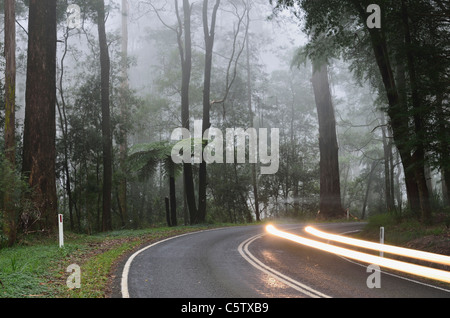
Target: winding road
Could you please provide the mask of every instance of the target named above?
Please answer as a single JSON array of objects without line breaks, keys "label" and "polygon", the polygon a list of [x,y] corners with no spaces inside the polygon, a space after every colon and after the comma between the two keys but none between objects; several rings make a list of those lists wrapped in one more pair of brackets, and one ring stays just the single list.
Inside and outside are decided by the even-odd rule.
[{"label": "winding road", "polygon": [[[382,269],[379,279],[380,285],[374,288],[369,288],[367,282],[371,272],[367,272],[367,266],[342,257],[301,245],[267,234],[263,226],[247,226],[226,228],[192,233],[156,243],[137,252],[129,258],[122,271],[121,294],[123,298],[302,298],[445,298],[450,298],[450,285],[405,275],[388,273]],[[359,230],[364,225],[359,223],[317,224],[315,227],[331,233],[344,234]],[[303,236],[308,235],[303,231],[305,224],[277,225],[280,229]]]}]

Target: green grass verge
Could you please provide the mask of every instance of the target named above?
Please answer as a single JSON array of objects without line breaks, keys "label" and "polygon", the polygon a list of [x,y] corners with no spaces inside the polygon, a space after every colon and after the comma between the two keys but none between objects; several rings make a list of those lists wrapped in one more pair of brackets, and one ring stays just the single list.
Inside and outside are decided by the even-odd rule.
[{"label": "green grass verge", "polygon": [[[0,298],[107,298],[108,288],[114,264],[123,256],[132,252],[142,245],[147,244],[178,235],[196,231],[226,226],[231,224],[220,224],[191,227],[159,228],[117,231],[90,236],[66,233],[64,248],[59,248],[57,238],[45,238],[29,236],[23,238],[18,246],[0,249]],[[425,226],[414,219],[400,219],[390,214],[382,214],[371,218],[366,228],[361,234],[366,239],[379,240],[379,227],[384,225],[386,234],[386,244],[404,245],[412,240],[431,235],[439,238],[443,235],[448,237],[449,231],[444,222],[430,226]],[[68,289],[66,281],[71,274],[65,271],[70,264],[78,264],[81,269],[81,289]]]},{"label": "green grass verge", "polygon": [[362,234],[365,238],[371,238],[375,240],[379,239],[380,231],[380,227],[385,227],[385,243],[397,245],[403,245],[407,243],[427,236],[444,237],[448,235],[449,229],[445,222],[435,222],[430,225],[426,225],[420,222],[415,217],[400,217],[394,214],[384,213],[386,214],[381,214],[370,217],[367,225]]},{"label": "green grass verge", "polygon": [[[59,248],[57,239],[47,239],[27,237],[20,245],[12,248],[5,248],[0,250],[0,298],[105,298],[112,268],[116,261],[125,254],[131,252],[139,246],[167,238],[186,233],[213,228],[218,226],[200,226],[188,227],[164,228],[156,228],[144,230],[133,230],[117,231],[91,236],[66,233],[64,248]],[[72,274],[65,270],[72,264],[77,264],[81,270],[81,289],[68,289],[66,282],[67,278]]]}]

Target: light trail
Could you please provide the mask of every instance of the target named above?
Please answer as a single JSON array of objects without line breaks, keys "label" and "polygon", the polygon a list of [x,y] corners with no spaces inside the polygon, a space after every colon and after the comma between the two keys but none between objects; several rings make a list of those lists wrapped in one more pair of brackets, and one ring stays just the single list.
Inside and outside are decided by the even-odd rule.
[{"label": "light trail", "polygon": [[316,229],[310,226],[305,228],[305,231],[315,236],[333,241],[355,246],[373,250],[385,252],[398,255],[422,260],[446,265],[450,265],[450,257],[443,255],[427,252],[404,248],[391,245],[377,243],[356,239],[333,234],[323,232]]},{"label": "light trail", "polygon": [[268,225],[266,228],[267,232],[273,235],[307,246],[359,261],[370,264],[378,265],[387,268],[415,275],[450,283],[450,272],[423,266],[399,261],[355,251],[332,245],[306,238],[296,235],[278,230],[272,225]]},{"label": "light trail", "polygon": [[261,237],[261,235],[257,235],[257,236],[250,238],[242,243],[239,247],[238,250],[242,257],[254,267],[259,270],[282,283],[287,285],[296,290],[307,296],[314,298],[331,298],[331,297],[318,291],[307,285],[293,279],[285,275],[266,265],[255,257],[249,250],[249,245],[257,239]]}]

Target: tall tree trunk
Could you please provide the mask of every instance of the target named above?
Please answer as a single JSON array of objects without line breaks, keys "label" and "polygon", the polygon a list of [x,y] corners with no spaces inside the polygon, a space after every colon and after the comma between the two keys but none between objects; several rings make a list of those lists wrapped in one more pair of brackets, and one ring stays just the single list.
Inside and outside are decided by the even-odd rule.
[{"label": "tall tree trunk", "polygon": [[[404,170],[408,199],[411,210],[415,212],[420,212],[422,219],[426,221],[430,214],[429,198],[423,171],[423,166],[425,154],[422,147],[419,143],[412,156],[413,151],[409,138],[414,137],[417,142],[418,136],[412,136],[409,127],[409,116],[406,101],[401,98],[401,87],[397,88],[394,77],[387,46],[386,40],[382,31],[374,28],[367,28],[369,34],[373,50],[387,96],[389,106],[387,112],[390,118],[394,141],[399,151]],[[352,0],[355,8],[359,13],[361,20],[365,22],[366,18],[365,9],[358,0]],[[417,88],[416,78],[414,76],[414,68],[411,68],[411,60],[407,61],[413,86],[413,90]],[[423,128],[417,113],[414,117],[415,132],[422,132]],[[405,29],[405,41],[408,41],[407,29]],[[412,101],[419,101],[417,94]],[[403,19],[405,19],[405,12],[401,12]],[[408,25],[404,22],[404,28]]]},{"label": "tall tree trunk", "polygon": [[[16,153],[15,128],[15,103],[16,71],[16,44],[15,13],[15,0],[5,0],[4,4],[5,16],[4,20],[5,24],[5,58],[6,62],[5,83],[5,160],[13,174],[15,170],[16,160],[15,151]],[[13,188],[5,189],[4,204],[5,215],[4,228],[4,232],[8,239],[8,245],[11,246],[15,243],[17,230],[16,225],[16,218],[12,194]]]},{"label": "tall tree trunk", "polygon": [[429,191],[426,180],[425,169],[425,155],[424,142],[426,135],[424,121],[420,104],[421,104],[421,98],[419,93],[418,80],[412,48],[412,38],[409,25],[409,19],[408,12],[405,0],[402,0],[402,17],[404,32],[406,50],[406,58],[408,67],[408,71],[411,88],[411,94],[413,110],[414,127],[415,135],[415,150],[413,154],[415,175],[418,187],[421,209],[421,217],[423,222],[430,222],[431,216],[431,208]]},{"label": "tall tree trunk", "polygon": [[391,168],[392,154],[390,145],[390,141],[388,141],[388,137],[385,117],[383,112],[381,115],[382,134],[382,138],[384,154],[384,159],[385,181],[385,198],[387,210],[388,212],[392,212],[394,208],[394,201],[393,192],[391,188],[393,176],[391,174]]},{"label": "tall tree trunk", "polygon": [[335,117],[330,90],[327,67],[326,64],[319,65],[314,63],[313,77],[312,80],[316,101],[319,123],[319,137],[320,159],[320,200],[319,207],[321,217],[328,218],[341,217],[344,213],[341,202],[340,181],[338,155],[338,148]]},{"label": "tall tree trunk", "polygon": [[122,0],[122,65],[121,110],[121,115],[123,122],[120,132],[121,133],[120,154],[121,178],[119,186],[119,202],[122,219],[125,223],[121,226],[125,225],[127,218],[127,180],[125,172],[125,163],[127,156],[128,149],[127,136],[127,129],[124,127],[127,123],[127,112],[126,108],[127,102],[127,92],[129,87],[128,80],[128,16],[129,12],[128,7],[128,0]]},{"label": "tall tree trunk", "polygon": [[59,104],[57,99],[57,104],[60,122],[60,128],[63,135],[64,158],[63,165],[65,176],[66,191],[69,203],[69,216],[70,228],[73,232],[74,229],[73,210],[74,205],[72,193],[71,183],[71,179],[69,167],[69,160],[68,155],[69,151],[68,138],[68,123],[66,113],[66,106],[64,92],[63,82],[65,66],[64,65],[65,58],[68,50],[68,45],[69,29],[67,26],[64,36],[64,51],[63,55],[61,59],[60,67],[59,90],[61,101],[61,105]]},{"label": "tall tree trunk", "polygon": [[178,225],[177,214],[176,191],[175,176],[175,170],[174,172],[175,167],[172,163],[169,168],[170,169],[169,178],[169,188],[170,208],[171,213],[170,217],[171,221],[171,226],[176,226]]},{"label": "tall tree trunk", "polygon": [[28,52],[26,90],[26,103],[24,127],[23,158],[23,172],[28,178],[28,182],[34,190],[32,199],[36,208],[41,214],[38,224],[39,230],[54,231],[57,225],[57,203],[55,165],[56,149],[55,151],[56,129],[56,44],[57,39],[56,8],[56,0],[30,0],[29,9]]},{"label": "tall tree trunk", "polygon": [[107,41],[105,23],[105,9],[104,0],[98,2],[97,14],[97,18],[100,52],[101,76],[101,91],[102,125],[103,162],[103,197],[102,220],[102,231],[109,231],[112,229],[111,210],[112,173],[112,143],[111,130],[110,107],[110,60]]},{"label": "tall tree trunk", "polygon": [[[246,38],[246,53],[247,75],[247,100],[248,108],[250,119],[250,127],[253,127],[254,123],[254,115],[253,110],[251,74],[252,70],[251,71],[250,58],[250,43],[249,45],[250,39],[249,35],[250,21],[250,10],[247,10],[247,15]],[[258,184],[256,168],[256,164],[251,164],[252,174],[252,182],[254,198],[255,212],[256,221],[259,222],[261,218],[260,216],[259,203],[258,188]],[[248,1],[246,6],[249,6]]]},{"label": "tall tree trunk", "polygon": [[172,226],[171,221],[170,204],[170,199],[167,197],[165,197],[165,206],[166,222],[168,227],[170,227]]},{"label": "tall tree trunk", "polygon": [[444,204],[449,204],[450,196],[450,147],[448,127],[448,122],[445,118],[444,113],[444,109],[442,103],[442,98],[439,98],[438,105],[437,104],[438,123],[437,123],[439,135],[439,156],[441,173],[442,191],[443,200]]},{"label": "tall tree trunk", "polygon": [[16,48],[15,10],[15,0],[5,0],[4,6],[5,8],[5,15],[4,22],[5,28],[4,32],[5,40],[5,60],[6,64],[5,71],[5,158],[10,164],[12,169],[14,169],[16,160],[15,152],[16,148],[15,135],[15,104],[16,72],[16,56],[15,54]]},{"label": "tall tree trunk", "polygon": [[[189,97],[192,63],[192,50],[191,27],[191,16],[192,8],[188,0],[183,0],[184,23],[179,15],[178,0],[175,0],[176,15],[178,21],[177,38],[182,70],[181,97],[181,113],[182,127],[190,131],[190,102]],[[192,164],[188,162],[183,162],[183,178],[184,184],[185,202],[188,208],[190,223],[193,224],[197,223],[198,216],[198,212],[196,204]],[[182,37],[184,29],[184,44]]]},{"label": "tall tree trunk", "polygon": [[444,93],[440,92],[437,96],[435,104],[436,104],[436,116],[437,118],[436,127],[438,139],[438,151],[439,165],[441,177],[441,187],[442,197],[444,205],[448,205],[450,197],[450,187],[447,187],[447,184],[450,185],[450,140],[449,127],[447,118],[445,114],[445,106],[443,105],[444,99]]},{"label": "tall tree trunk", "polygon": [[[204,76],[203,99],[203,112],[202,137],[206,131],[211,126],[210,117],[211,102],[210,99],[211,77],[213,53],[215,34],[216,18],[218,9],[220,4],[220,0],[216,0],[212,15],[211,26],[209,26],[208,19],[208,0],[203,0],[203,24],[205,47],[205,63]],[[198,217],[197,222],[202,223],[206,221],[206,209],[207,171],[207,165],[204,157],[200,164],[199,173],[199,200]],[[202,147],[206,146],[202,142]]]},{"label": "tall tree trunk", "polygon": [[[77,200],[74,200],[75,216],[76,214],[78,231],[79,232],[81,233],[82,230],[81,225],[81,211],[80,211],[82,203],[79,201],[78,200],[79,204],[77,204]],[[78,173],[78,171],[76,165],[73,168],[73,172],[74,188],[75,192],[79,186],[80,180],[81,179],[80,174],[82,173]]]},{"label": "tall tree trunk", "polygon": [[[390,194],[391,200],[391,205],[394,209],[396,208],[395,201],[395,170],[394,161],[393,144],[391,131],[390,127],[387,128],[388,144],[389,163],[390,171],[390,184],[391,196]],[[401,210],[401,200],[398,204],[398,209]]]},{"label": "tall tree trunk", "polygon": [[[445,205],[449,205],[449,198],[450,198],[446,180],[444,171],[442,171],[441,174],[441,187],[443,204]],[[442,167],[441,170],[443,170]]]},{"label": "tall tree trunk", "polygon": [[[403,203],[401,186],[400,177],[400,170],[399,168],[397,172],[395,175],[395,180],[397,187],[396,185],[395,191],[395,195],[397,202],[397,207],[399,211],[402,211],[403,207]],[[400,166],[401,161],[399,152],[396,152],[396,165],[399,166]]]},{"label": "tall tree trunk", "polygon": [[363,203],[363,206],[361,215],[361,219],[364,220],[366,216],[366,210],[369,196],[372,182],[373,180],[373,174],[378,164],[378,162],[376,161],[374,161],[371,166],[371,170],[370,170],[368,178],[366,191]]},{"label": "tall tree trunk", "polygon": [[398,59],[396,62],[396,74],[397,86],[390,89],[398,89],[397,93],[398,99],[398,105],[389,105],[388,114],[391,120],[391,124],[393,139],[397,147],[399,156],[400,156],[405,176],[405,183],[409,207],[414,214],[420,214],[420,205],[418,188],[412,166],[411,167],[412,161],[411,152],[407,146],[410,134],[410,128],[407,120],[403,116],[408,112],[405,69],[402,59]]}]

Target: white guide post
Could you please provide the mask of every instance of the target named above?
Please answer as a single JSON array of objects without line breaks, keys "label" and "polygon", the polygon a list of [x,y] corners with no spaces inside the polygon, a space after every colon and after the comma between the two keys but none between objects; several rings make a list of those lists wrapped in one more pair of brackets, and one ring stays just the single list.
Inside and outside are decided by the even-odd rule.
[{"label": "white guide post", "polygon": [[61,214],[58,215],[59,233],[59,246],[61,249],[64,245],[63,227],[63,215]]},{"label": "white guide post", "polygon": [[[380,244],[384,244],[384,227],[380,227]],[[380,257],[383,257],[384,255],[383,251],[380,251]]]}]

